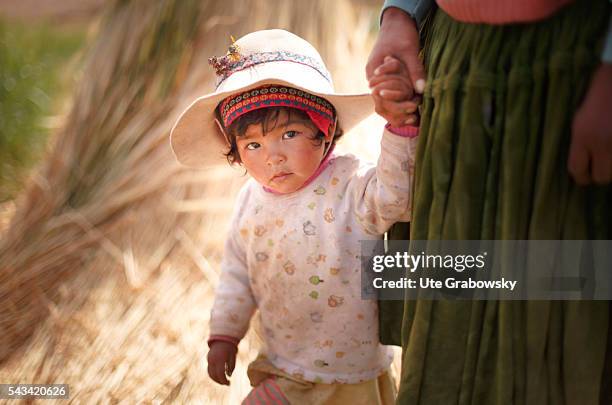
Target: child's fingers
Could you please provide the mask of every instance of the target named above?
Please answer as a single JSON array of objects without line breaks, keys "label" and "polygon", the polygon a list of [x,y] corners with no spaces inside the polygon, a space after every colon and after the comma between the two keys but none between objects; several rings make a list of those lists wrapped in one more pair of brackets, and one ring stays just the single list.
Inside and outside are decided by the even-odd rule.
[{"label": "child's fingers", "polygon": [[414,93],[411,87],[406,83],[401,81],[391,80],[379,84],[372,89],[372,93],[379,95],[384,99],[391,101],[408,101],[413,99]]},{"label": "child's fingers", "polygon": [[377,95],[383,101],[394,103],[406,103],[405,106],[408,111],[412,112],[416,110],[421,103],[421,97],[417,96],[409,97],[411,93],[407,93],[405,89],[386,88],[382,86],[373,90],[373,94]]},{"label": "child's fingers", "polygon": [[214,381],[220,384],[223,384],[223,380],[222,380],[220,375],[219,374],[219,368],[217,363],[209,361],[208,364],[208,373],[211,378]]},{"label": "child's fingers", "polygon": [[228,381],[225,377],[224,369],[225,365],[223,362],[218,363],[214,362],[216,363],[209,363],[209,374],[212,379],[216,382],[223,385],[228,385]]},{"label": "child's fingers", "polygon": [[399,80],[395,80],[391,79],[380,83],[371,89],[372,93],[381,96],[383,99],[391,101],[413,101],[418,104],[421,100],[415,98],[415,93],[411,86],[407,81]]},{"label": "child's fingers", "polygon": [[230,356],[227,363],[226,372],[228,376],[231,376],[233,372],[235,367],[236,355],[235,353],[234,353],[230,355]]},{"label": "child's fingers", "polygon": [[390,57],[385,57],[383,63],[379,67],[375,69],[374,76],[387,74],[392,73],[398,73],[402,71],[402,66],[400,61],[394,58]]},{"label": "child's fingers", "polygon": [[226,368],[225,362],[222,362],[215,365],[215,374],[217,378],[218,379],[214,380],[223,385],[229,385],[229,382],[226,377],[225,370],[225,366]]},{"label": "child's fingers", "polygon": [[371,89],[377,85],[387,80],[389,80],[395,76],[385,75],[374,75],[368,82],[368,87]]},{"label": "child's fingers", "polygon": [[416,108],[416,104],[413,112],[408,112],[413,108],[408,108],[404,111],[391,108],[393,105],[402,104],[395,102],[388,102],[376,95],[374,95],[375,105],[375,111],[393,126],[416,125],[418,122],[418,114]]},{"label": "child's fingers", "polygon": [[412,125],[414,126],[418,125],[419,121],[419,117],[418,114],[409,114],[411,115],[403,116],[399,116],[386,118],[388,123],[392,126],[395,127],[400,127],[408,125]]},{"label": "child's fingers", "polygon": [[378,91],[378,95],[383,99],[389,101],[400,101],[405,98],[406,93],[404,91],[387,89],[383,89]]},{"label": "child's fingers", "polygon": [[406,88],[412,89],[412,85],[408,77],[396,74],[385,74],[383,75],[379,75],[375,76],[368,81],[368,85],[370,89],[371,89],[382,83],[389,81],[401,82]]},{"label": "child's fingers", "polygon": [[416,112],[418,108],[418,104],[412,100],[400,102],[394,101],[390,101],[382,97],[382,95],[376,103],[381,109],[393,115],[404,115],[411,114]]},{"label": "child's fingers", "polygon": [[229,383],[225,376],[225,372],[226,362],[223,358],[222,353],[218,351],[214,351],[210,350],[208,357],[208,373],[211,378],[217,383],[225,385],[229,385]]}]

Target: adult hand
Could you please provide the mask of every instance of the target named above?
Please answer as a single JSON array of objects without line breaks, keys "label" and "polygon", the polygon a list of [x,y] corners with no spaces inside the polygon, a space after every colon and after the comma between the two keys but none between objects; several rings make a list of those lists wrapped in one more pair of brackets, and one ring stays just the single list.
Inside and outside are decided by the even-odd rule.
[{"label": "adult hand", "polygon": [[412,86],[408,77],[407,70],[403,63],[391,56],[387,56],[379,69],[385,73],[376,74],[372,79],[370,83],[375,104],[375,111],[384,118],[392,127],[401,127],[407,125],[416,125],[418,120],[414,117],[417,115],[418,100],[410,99],[413,93]]},{"label": "adult hand", "polygon": [[380,72],[375,72],[383,63],[385,56],[392,56],[400,60],[407,67],[410,80],[415,91],[420,94],[423,92],[425,85],[425,75],[423,66],[418,57],[419,49],[419,37],[415,21],[404,11],[395,7],[389,7],[385,11],[382,17],[381,27],[376,42],[370,55],[366,67],[366,76],[369,82],[374,75]]},{"label": "adult hand", "polygon": [[211,343],[207,358],[208,362],[208,375],[216,382],[223,385],[230,385],[226,375],[231,376],[235,366],[237,348],[235,344],[219,340]]},{"label": "adult hand", "polygon": [[576,182],[581,185],[586,185],[591,183],[604,184],[612,182],[612,123],[610,106],[612,105],[612,65],[606,63],[600,65],[595,72],[585,98],[574,117],[572,127],[572,138],[568,161],[568,170]]}]

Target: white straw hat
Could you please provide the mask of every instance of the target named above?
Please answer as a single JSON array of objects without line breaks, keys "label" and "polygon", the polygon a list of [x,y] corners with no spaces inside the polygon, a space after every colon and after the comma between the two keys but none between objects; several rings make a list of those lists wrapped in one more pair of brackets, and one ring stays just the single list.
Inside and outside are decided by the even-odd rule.
[{"label": "white straw hat", "polygon": [[302,38],[283,30],[276,29],[257,31],[246,35],[234,42],[226,56],[219,58],[210,58],[217,71],[217,86],[214,92],[197,98],[180,116],[172,129],[170,137],[172,150],[180,164],[196,168],[204,168],[219,164],[225,159],[224,155],[229,149],[224,137],[215,123],[215,110],[219,103],[229,96],[269,84],[278,84],[304,91],[329,101],[335,108],[339,124],[343,130],[347,131],[374,112],[374,105],[369,93],[361,94],[337,94],[334,89],[331,77],[319,54],[313,46]]}]

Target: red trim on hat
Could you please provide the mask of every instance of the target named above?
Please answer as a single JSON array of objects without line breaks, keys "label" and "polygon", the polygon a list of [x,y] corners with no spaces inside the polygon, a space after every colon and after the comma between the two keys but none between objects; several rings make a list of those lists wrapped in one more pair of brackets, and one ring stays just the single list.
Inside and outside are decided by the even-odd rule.
[{"label": "red trim on hat", "polygon": [[306,112],[316,126],[327,136],[330,126],[334,120],[335,114],[335,110],[332,105],[325,99],[304,91],[286,86],[276,85],[269,85],[246,91],[226,98],[220,104],[220,112],[224,126],[227,128],[237,119],[241,116],[251,111],[264,108],[275,107],[288,107],[297,109]]},{"label": "red trim on hat", "polygon": [[320,114],[313,112],[309,110],[304,110],[315,125],[324,135],[326,139],[329,134],[329,130],[331,125],[332,125],[332,121],[328,118],[327,118]]}]

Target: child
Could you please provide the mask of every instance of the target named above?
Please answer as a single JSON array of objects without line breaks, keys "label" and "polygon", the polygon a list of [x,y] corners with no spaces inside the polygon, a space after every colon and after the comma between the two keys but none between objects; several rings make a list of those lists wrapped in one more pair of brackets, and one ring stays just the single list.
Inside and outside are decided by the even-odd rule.
[{"label": "child", "polygon": [[[339,95],[334,92],[330,76],[317,51],[306,41],[286,31],[270,30],[251,33],[235,42],[224,57],[210,59],[218,77],[216,92],[197,99],[181,116],[170,134],[173,150],[181,164],[204,167],[217,163],[224,154],[229,162],[243,165],[252,178],[243,187],[237,199],[222,263],[222,272],[211,315],[208,363],[209,377],[221,384],[227,384],[234,367],[238,343],[245,334],[255,309],[260,311],[264,343],[261,355],[249,366],[248,374],[254,388],[244,403],[334,403],[348,399],[355,404],[389,404],[394,402],[394,386],[387,372],[393,356],[390,348],[378,344],[377,301],[361,299],[360,240],[377,240],[395,222],[409,220],[411,181],[416,129],[412,127],[393,128],[388,125],[382,139],[380,158],[376,167],[363,166],[353,155],[337,156],[332,154],[335,142],[347,130],[369,115],[374,108],[371,94]],[[397,100],[406,99],[410,91],[403,65],[390,57],[388,73],[373,92],[385,90]],[[388,100],[383,109],[377,97],[376,110],[385,112],[386,118],[397,125],[405,104]]]}]

